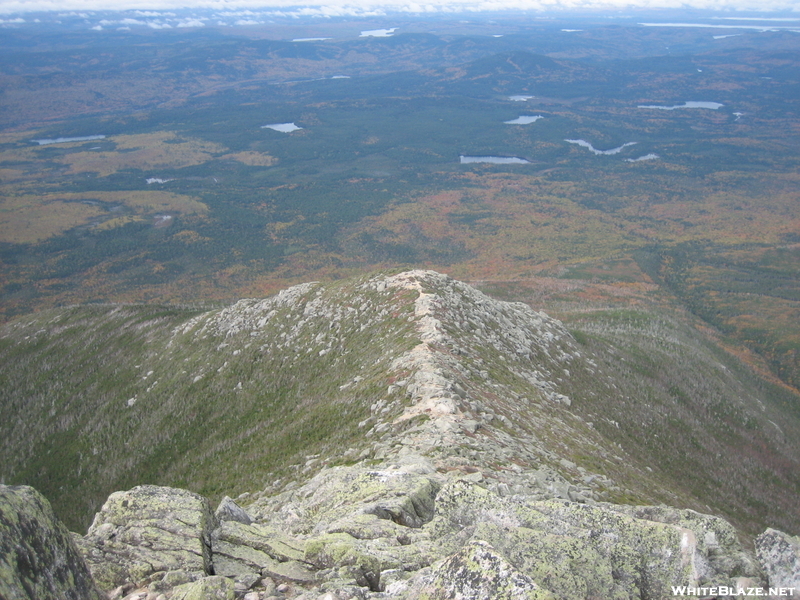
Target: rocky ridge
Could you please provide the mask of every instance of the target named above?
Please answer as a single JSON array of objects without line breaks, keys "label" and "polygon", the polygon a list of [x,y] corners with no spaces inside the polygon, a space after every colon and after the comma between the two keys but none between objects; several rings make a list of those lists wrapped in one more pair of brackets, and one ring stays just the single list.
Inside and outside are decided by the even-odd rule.
[{"label": "rocky ridge", "polygon": [[[266,354],[279,353],[290,347],[294,355],[346,355],[354,332],[373,332],[386,350],[366,355],[354,371],[361,374],[339,384],[337,391],[349,399],[372,382],[369,375],[376,371],[388,385],[373,396],[367,417],[358,422],[359,432],[369,444],[368,448],[343,450],[344,458],[369,458],[381,460],[398,453],[411,452],[430,457],[439,468],[456,469],[486,467],[487,483],[503,494],[525,491],[529,494],[584,500],[601,498],[609,490],[620,490],[606,475],[580,468],[553,447],[568,438],[571,452],[608,457],[607,445],[588,423],[570,411],[571,399],[559,390],[559,382],[571,376],[570,367],[592,370],[592,357],[582,357],[577,344],[561,323],[521,303],[497,302],[468,285],[432,271],[407,271],[396,275],[368,277],[347,290],[343,298],[314,283],[296,286],[263,301],[245,300],[219,312],[196,317],[175,330],[169,346],[187,346],[210,338],[218,340],[217,351],[234,357],[253,345]],[[281,309],[294,311],[297,316],[280,336],[266,336],[271,321],[279,319]],[[310,472],[336,457],[309,457],[300,472]],[[395,331],[409,349],[397,356]],[[569,470],[571,481],[559,474]],[[625,460],[616,454],[608,460]]]},{"label": "rocky ridge", "polygon": [[[166,486],[140,486],[110,495],[85,536],[73,536],[97,584],[113,597],[142,600],[215,598],[340,600],[346,598],[671,598],[670,587],[794,585],[800,580],[797,539],[772,529],[758,538],[757,558],[725,519],[684,508],[619,504],[610,501],[635,495],[683,498],[660,488],[654,470],[640,466],[619,444],[600,434],[598,424],[615,425],[599,399],[614,392],[616,383],[560,322],[523,304],[495,301],[467,285],[428,270],[365,277],[344,286],[303,284],[265,300],[245,300],[220,311],[199,314],[172,327],[166,337],[150,337],[150,354],[135,366],[143,373],[119,403],[125,416],[174,418],[219,394],[228,399],[218,410],[242,410],[246,431],[202,451],[209,463],[275,434],[265,423],[282,406],[268,403],[272,390],[303,388],[304,397],[285,423],[307,419],[317,428],[315,406],[334,411],[333,426],[325,430],[316,452],[290,464],[289,475],[268,478],[264,488],[224,499],[215,512],[204,496]],[[593,382],[590,388],[574,393],[576,380]],[[246,413],[240,406],[249,401],[255,408]],[[186,394],[200,399],[190,406]]]}]

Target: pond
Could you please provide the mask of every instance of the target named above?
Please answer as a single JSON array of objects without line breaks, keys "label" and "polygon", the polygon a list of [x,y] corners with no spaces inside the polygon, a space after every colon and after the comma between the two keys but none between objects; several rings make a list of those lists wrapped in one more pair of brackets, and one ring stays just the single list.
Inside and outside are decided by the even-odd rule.
[{"label": "pond", "polygon": [[698,101],[687,101],[682,104],[669,106],[655,105],[639,105],[638,108],[650,109],[671,110],[686,108],[698,108],[716,110],[725,105],[716,102]]},{"label": "pond", "polygon": [[395,27],[388,29],[384,29],[368,30],[360,32],[360,37],[390,37],[399,28]]},{"label": "pond", "polygon": [[266,128],[274,130],[279,132],[288,133],[298,130],[303,129],[291,121],[290,123],[281,123],[271,124],[265,125],[261,127],[262,129]]},{"label": "pond", "polygon": [[91,135],[93,136],[71,137],[65,137],[50,139],[35,139],[30,141],[40,144],[38,145],[44,145],[64,143],[74,142],[89,141],[103,139],[107,136],[103,135]]},{"label": "pond", "polygon": [[470,156],[460,155],[460,163],[463,164],[482,163],[501,164],[530,164],[530,162],[525,159],[517,157],[480,156]]},{"label": "pond", "polygon": [[543,118],[545,118],[540,115],[533,116],[520,116],[515,119],[503,122],[506,124],[519,124],[524,125],[532,123]]}]

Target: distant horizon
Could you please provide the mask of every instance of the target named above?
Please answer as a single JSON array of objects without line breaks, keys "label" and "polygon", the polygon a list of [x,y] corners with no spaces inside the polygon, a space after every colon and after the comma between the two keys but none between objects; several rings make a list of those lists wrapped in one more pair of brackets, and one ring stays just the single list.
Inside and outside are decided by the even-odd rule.
[{"label": "distant horizon", "polygon": [[[53,13],[68,16],[80,16],[81,12],[136,11],[162,17],[164,11],[194,11],[250,12],[295,18],[302,17],[334,18],[339,17],[387,17],[394,14],[428,16],[469,14],[478,16],[499,13],[554,13],[620,11],[626,12],[659,11],[685,12],[700,11],[739,14],[746,12],[759,15],[781,13],[791,15],[782,20],[800,22],[800,2],[796,0],[527,0],[395,0],[329,0],[300,3],[295,0],[26,0],[0,0],[0,15],[23,15],[33,13]],[[26,21],[0,18],[0,27]]]}]

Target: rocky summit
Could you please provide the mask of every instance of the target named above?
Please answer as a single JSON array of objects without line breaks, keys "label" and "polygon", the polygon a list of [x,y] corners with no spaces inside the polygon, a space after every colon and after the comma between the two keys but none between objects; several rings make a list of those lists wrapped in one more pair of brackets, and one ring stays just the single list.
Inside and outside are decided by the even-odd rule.
[{"label": "rocky summit", "polygon": [[[91,574],[88,590],[73,597],[93,597],[95,586],[115,599],[146,600],[225,598],[342,600],[348,598],[467,599],[655,599],[675,597],[674,587],[706,597],[734,595],[738,589],[779,587],[800,594],[800,540],[796,537],[798,476],[798,418],[747,377],[741,364],[678,321],[667,317],[592,319],[572,328],[525,304],[498,301],[465,284],[428,270],[373,275],[335,284],[302,284],[263,300],[244,300],[223,309],[200,311],[113,306],[64,309],[18,320],[2,328],[3,358],[16,367],[6,379],[18,392],[3,399],[10,422],[26,422],[26,411],[41,409],[46,418],[32,425],[25,439],[2,444],[4,480],[40,483],[54,504],[79,495],[89,508],[102,489],[117,489],[96,507],[87,535],[49,536],[54,527],[41,507],[30,513],[32,489],[3,485],[0,525],[10,548],[41,537],[64,549],[42,554],[41,561],[76,569]],[[2,565],[2,598],[67,598],[52,576],[30,585],[24,560],[9,556]],[[49,393],[38,387],[31,363],[62,383]],[[762,508],[759,493],[775,500]],[[35,507],[48,502],[37,493]]]}]

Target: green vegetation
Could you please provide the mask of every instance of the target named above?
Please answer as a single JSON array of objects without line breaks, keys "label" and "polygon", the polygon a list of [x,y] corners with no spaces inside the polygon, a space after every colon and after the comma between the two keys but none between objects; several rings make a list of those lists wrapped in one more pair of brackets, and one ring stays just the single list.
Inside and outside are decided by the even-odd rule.
[{"label": "green vegetation", "polygon": [[[716,507],[749,534],[760,533],[759,519],[780,519],[781,512],[792,511],[792,499],[778,500],[774,494],[776,488],[800,493],[796,452],[783,449],[800,435],[800,413],[797,393],[765,382],[743,364],[680,320],[649,312],[612,310],[577,312],[562,315],[573,331],[582,332],[582,349],[597,362],[597,369],[572,369],[567,386],[572,389],[573,403],[604,437],[617,439],[639,469],[651,471],[661,489],[688,492],[692,498],[704,498],[695,510],[709,510],[704,504]],[[736,461],[727,462],[725,456],[739,456]]]},{"label": "green vegetation", "polygon": [[656,248],[641,256],[641,264],[653,277],[660,281],[695,314],[738,341],[742,342],[764,357],[777,375],[784,381],[795,388],[800,388],[800,375],[798,357],[800,344],[800,249],[793,245],[774,247],[766,245],[728,246],[697,243],[688,243],[672,247]]},{"label": "green vegetation", "polygon": [[[235,489],[262,489],[273,478],[292,473],[311,455],[338,456],[363,435],[357,424],[369,416],[369,406],[385,392],[389,366],[374,357],[392,357],[410,344],[406,306],[398,307],[399,313],[373,325],[384,333],[362,327],[358,311],[333,321],[319,313],[300,323],[306,303],[313,299],[332,310],[348,312],[335,287],[320,298],[311,291],[298,305],[275,306],[276,313],[261,328],[252,323],[235,336],[214,330],[214,318],[223,325],[245,310],[238,305],[212,313],[152,306],[97,306],[42,313],[10,324],[4,331],[0,351],[4,366],[0,403],[4,408],[2,459],[6,481],[25,481],[49,496],[60,515],[73,529],[83,529],[101,501],[112,491],[143,483],[160,483],[186,487],[216,498]],[[373,298],[357,297],[360,306],[388,300],[385,295]],[[40,416],[24,426],[24,437],[12,433],[33,414]],[[178,332],[200,313],[201,320],[187,332]],[[212,332],[197,333],[205,322]]]}]

